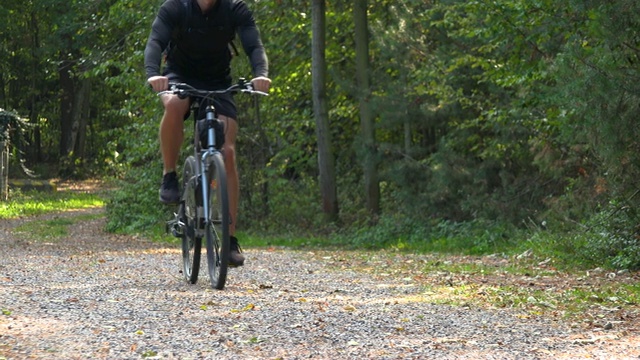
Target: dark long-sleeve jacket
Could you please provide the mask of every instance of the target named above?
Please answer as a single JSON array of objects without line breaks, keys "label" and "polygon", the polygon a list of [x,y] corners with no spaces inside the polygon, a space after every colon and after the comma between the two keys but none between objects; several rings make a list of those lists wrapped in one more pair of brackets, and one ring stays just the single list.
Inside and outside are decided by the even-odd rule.
[{"label": "dark long-sleeve jacket", "polygon": [[[214,82],[227,83],[230,78],[230,66],[232,55],[230,44],[237,34],[244,50],[250,60],[254,77],[268,76],[268,60],[253,15],[243,0],[219,0],[211,10],[203,14],[196,0],[168,0],[163,3],[152,25],[152,29],[145,48],[145,67],[147,78],[169,72],[174,72],[184,77]],[[166,58],[165,71],[161,72],[161,63],[164,54]]]}]

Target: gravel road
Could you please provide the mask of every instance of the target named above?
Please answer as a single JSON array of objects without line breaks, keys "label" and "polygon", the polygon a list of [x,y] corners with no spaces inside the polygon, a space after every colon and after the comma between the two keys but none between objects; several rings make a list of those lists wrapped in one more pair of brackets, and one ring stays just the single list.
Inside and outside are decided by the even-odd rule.
[{"label": "gravel road", "polygon": [[[277,249],[246,249],[246,266],[231,271],[224,291],[211,290],[204,270],[197,285],[189,285],[182,278],[178,245],[153,243],[136,237],[106,234],[102,231],[104,219],[99,217],[72,225],[69,237],[34,240],[16,230],[15,226],[26,221],[0,219],[0,359],[324,359],[640,359],[639,334],[615,334],[578,331],[554,320],[522,313],[512,309],[486,309],[438,305],[422,287],[400,271],[385,273],[368,273],[351,270],[348,261],[337,261],[337,256],[348,259],[351,255]],[[71,212],[60,216],[76,216]]]}]

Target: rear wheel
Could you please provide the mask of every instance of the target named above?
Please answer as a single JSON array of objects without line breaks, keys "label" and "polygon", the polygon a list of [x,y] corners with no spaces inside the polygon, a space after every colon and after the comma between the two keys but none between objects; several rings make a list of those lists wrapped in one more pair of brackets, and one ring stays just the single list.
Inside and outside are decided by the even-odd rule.
[{"label": "rear wheel", "polygon": [[179,211],[180,220],[185,224],[182,239],[183,272],[186,280],[193,285],[197,282],[199,273],[201,255],[202,237],[197,236],[197,223],[198,219],[197,212],[197,203],[196,199],[202,195],[198,193],[198,179],[196,175],[196,161],[193,156],[189,156],[185,162],[183,170],[183,195]]},{"label": "rear wheel", "polygon": [[220,153],[217,153],[212,156],[210,165],[208,171],[209,186],[208,191],[209,218],[205,225],[208,269],[210,279],[213,287],[217,289],[223,289],[225,284],[228,266],[230,248],[229,241],[229,226],[230,220],[226,176],[223,159]]}]

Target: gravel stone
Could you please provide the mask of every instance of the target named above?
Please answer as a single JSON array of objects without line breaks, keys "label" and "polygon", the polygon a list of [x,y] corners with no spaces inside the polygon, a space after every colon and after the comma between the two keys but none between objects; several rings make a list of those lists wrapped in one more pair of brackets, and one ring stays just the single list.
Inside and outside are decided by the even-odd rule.
[{"label": "gravel stone", "polygon": [[[285,249],[246,249],[247,260],[244,267],[230,270],[226,288],[221,291],[211,289],[206,273],[205,259],[198,284],[190,285],[182,279],[179,245],[150,242],[137,237],[108,234],[103,231],[104,218],[83,221],[71,227],[69,237],[53,240],[31,239],[13,230],[26,219],[1,220],[0,228],[0,359],[364,359],[640,359],[640,342],[637,334],[607,337],[605,333],[585,333],[553,320],[534,316],[524,316],[515,309],[481,309],[470,306],[455,307],[436,303],[422,287],[414,284],[409,276],[398,271],[387,274],[368,274],[351,270],[348,261],[337,262],[329,256]],[[76,216],[71,212],[54,216]]]}]

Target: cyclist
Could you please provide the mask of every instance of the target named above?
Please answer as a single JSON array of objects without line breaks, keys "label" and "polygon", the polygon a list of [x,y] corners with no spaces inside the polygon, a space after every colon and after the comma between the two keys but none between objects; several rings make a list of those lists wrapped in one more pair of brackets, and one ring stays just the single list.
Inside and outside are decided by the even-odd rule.
[{"label": "cyclist", "polygon": [[[251,63],[253,75],[252,83],[256,91],[268,92],[271,81],[268,77],[268,61],[253,14],[242,0],[166,0],[161,6],[153,23],[144,53],[144,63],[148,82],[155,92],[167,90],[169,82],[183,82],[200,89],[211,90],[226,88],[231,84],[230,65],[234,49],[233,40],[237,34]],[[160,202],[167,204],[179,203],[180,193],[176,170],[179,153],[183,140],[183,122],[188,116],[191,101],[167,94],[161,97],[165,111],[159,129],[160,146],[163,162],[163,179],[159,192]],[[230,233],[231,252],[229,261],[231,266],[240,266],[245,263],[235,233],[239,196],[239,182],[235,154],[235,145],[238,128],[237,121],[237,111],[232,95],[218,96],[214,103],[219,117],[225,125],[225,140],[223,151],[227,176],[231,222],[229,229]],[[165,61],[161,73],[161,64],[163,56]]]}]

